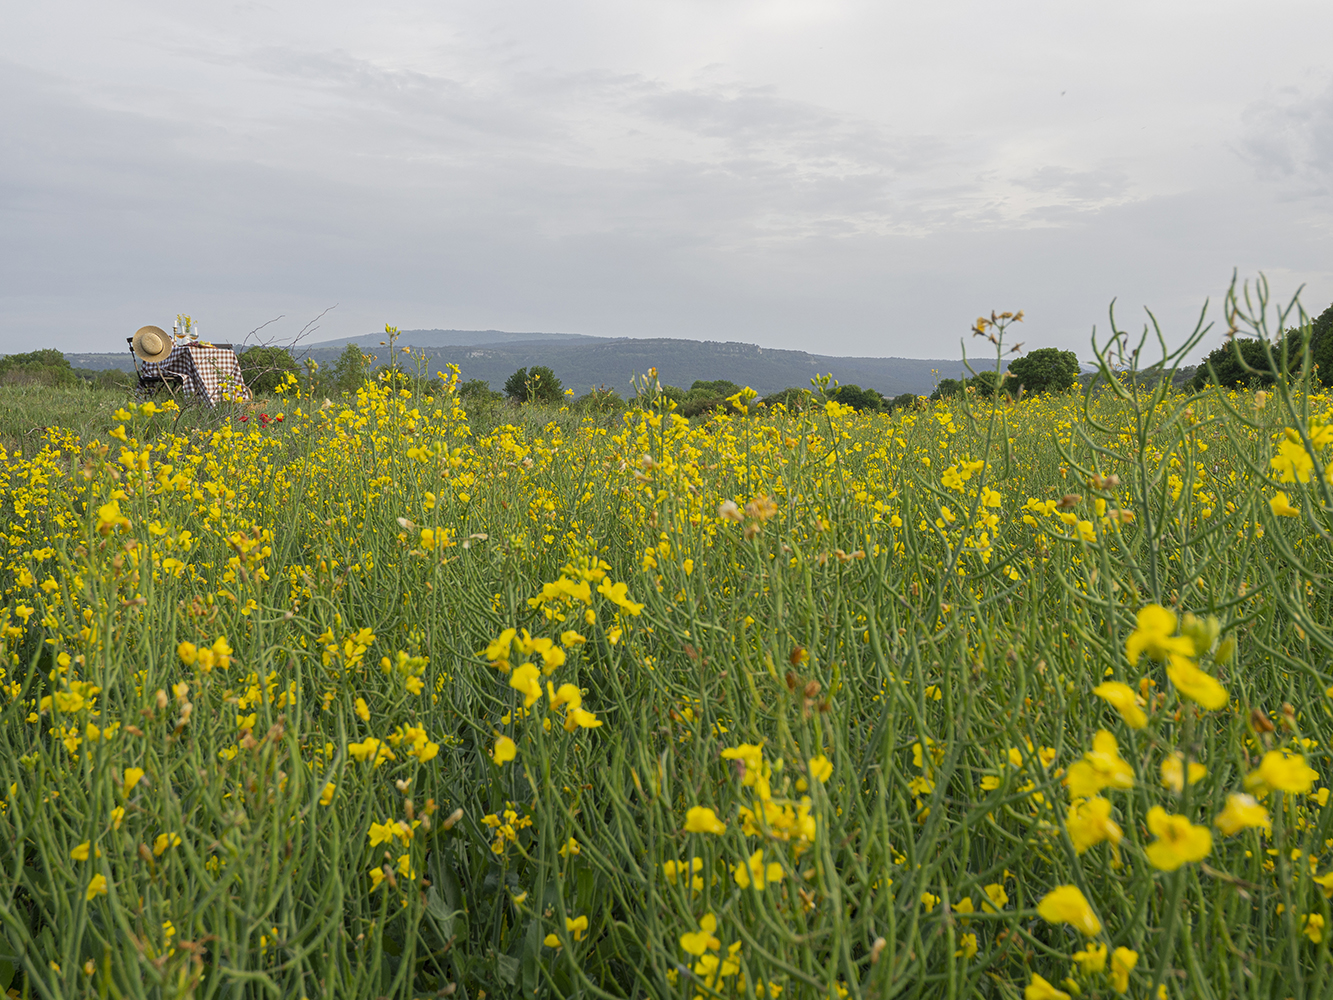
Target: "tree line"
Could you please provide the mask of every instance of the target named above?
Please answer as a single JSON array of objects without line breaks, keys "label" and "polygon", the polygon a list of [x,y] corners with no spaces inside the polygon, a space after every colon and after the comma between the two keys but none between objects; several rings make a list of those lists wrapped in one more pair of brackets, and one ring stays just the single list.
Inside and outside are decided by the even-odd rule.
[{"label": "tree line", "polygon": [[[1196,368],[1182,370],[1180,388],[1198,391],[1213,383],[1227,388],[1269,386],[1285,373],[1289,376],[1301,375],[1308,358],[1313,382],[1333,388],[1333,308],[1332,304],[1306,327],[1289,330],[1272,341],[1233,337],[1210,353]],[[396,362],[376,369],[378,359],[350,343],[328,370],[309,360],[303,368],[287,347],[255,346],[241,352],[238,360],[246,383],[256,395],[270,394],[293,374],[307,391],[328,395],[354,393],[369,377],[388,378],[407,390],[428,393],[442,390],[440,379],[402,369]],[[1080,366],[1075,353],[1054,348],[1040,348],[1012,360],[1005,372],[983,371],[967,378],[942,378],[928,397],[937,400],[969,392],[988,397],[999,391],[1014,395],[1067,391],[1080,381]],[[579,397],[568,391],[549,366],[536,365],[515,370],[498,392],[482,379],[471,379],[459,386],[462,399],[473,405],[569,404],[575,408],[610,412],[630,405],[614,388],[598,387]],[[86,384],[99,388],[132,387],[133,375],[122,370],[76,370],[58,349],[50,349],[0,356],[0,384],[32,384],[54,386]],[[689,418],[732,405],[727,400],[743,388],[730,380],[696,380],[687,388],[661,384],[660,398],[674,402],[676,411]],[[910,392],[889,398],[872,388],[849,384],[836,387],[828,394],[842,404],[864,412],[885,412],[915,404],[918,397]],[[789,387],[762,398],[762,403],[800,410],[814,398],[808,387]],[[634,398],[635,405],[654,406],[654,400]]]}]

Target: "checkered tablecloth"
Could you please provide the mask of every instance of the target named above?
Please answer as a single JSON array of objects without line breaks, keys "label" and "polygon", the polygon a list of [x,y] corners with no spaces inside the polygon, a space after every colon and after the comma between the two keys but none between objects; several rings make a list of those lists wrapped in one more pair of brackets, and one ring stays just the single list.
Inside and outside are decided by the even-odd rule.
[{"label": "checkered tablecloth", "polygon": [[251,399],[252,395],[244,381],[236,354],[229,348],[193,342],[176,344],[166,360],[156,363],[143,363],[145,374],[170,375],[181,378],[184,392],[205,397],[213,405],[225,396],[232,399]]}]

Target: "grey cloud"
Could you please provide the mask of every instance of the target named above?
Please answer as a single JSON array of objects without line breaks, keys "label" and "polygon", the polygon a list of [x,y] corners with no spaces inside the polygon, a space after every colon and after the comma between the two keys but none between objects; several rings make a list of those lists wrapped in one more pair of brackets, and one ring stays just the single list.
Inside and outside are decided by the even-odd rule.
[{"label": "grey cloud", "polygon": [[[999,124],[907,131],[764,84],[665,82],[648,72],[515,66],[480,76],[442,55],[400,69],[358,54],[356,46],[315,50],[292,43],[192,52],[218,88],[218,101],[92,87],[0,62],[0,352],[40,335],[77,348],[103,347],[147,320],[191,310],[214,336],[234,336],[281,312],[299,322],[337,301],[321,332],[334,337],[394,324],[735,339],[842,354],[950,355],[972,318],[991,309],[1028,309],[1023,339],[1081,349],[1114,295],[1126,306],[1151,303],[1174,329],[1193,321],[1205,289],[1220,290],[1232,268],[1270,268],[1333,295],[1329,234],[1308,224],[1308,202],[1272,200],[1269,188],[1210,177],[1195,190],[1157,190],[1142,163],[1046,135],[1042,154],[1014,153],[1020,141]],[[1283,185],[1327,183],[1328,96],[1252,108],[1245,120],[1246,154]]]},{"label": "grey cloud", "polygon": [[1130,182],[1128,176],[1122,169],[1111,167],[1095,170],[1077,170],[1061,166],[1044,166],[1033,171],[1029,174],[1015,179],[1015,183],[1026,189],[1042,193],[1055,195],[1071,202],[1096,205],[1124,198],[1130,191]]},{"label": "grey cloud", "polygon": [[1261,179],[1282,183],[1291,192],[1320,197],[1333,193],[1333,81],[1321,91],[1311,95],[1291,87],[1276,96],[1252,104],[1242,112],[1243,131],[1237,149]]}]

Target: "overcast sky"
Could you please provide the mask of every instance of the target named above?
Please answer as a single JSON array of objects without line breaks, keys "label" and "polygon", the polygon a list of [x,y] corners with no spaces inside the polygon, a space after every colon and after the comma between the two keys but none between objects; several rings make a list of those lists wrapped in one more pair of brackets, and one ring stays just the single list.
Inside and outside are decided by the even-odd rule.
[{"label": "overcast sky", "polygon": [[0,350],[119,350],[136,327],[192,312],[209,338],[231,340],[282,313],[270,331],[288,337],[330,304],[316,339],[370,332],[385,325],[738,340],[827,354],[953,357],[977,314],[1024,308],[1026,344],[1086,350],[1114,297],[1121,320],[1138,327],[1148,305],[1180,340],[1209,296],[1217,309],[1234,267],[1288,296],[1305,283],[1304,303],[1316,315],[1333,300],[1333,2],[1302,2],[1020,2],[781,0],[500,0],[182,4],[177,0],[7,0],[0,8]]}]

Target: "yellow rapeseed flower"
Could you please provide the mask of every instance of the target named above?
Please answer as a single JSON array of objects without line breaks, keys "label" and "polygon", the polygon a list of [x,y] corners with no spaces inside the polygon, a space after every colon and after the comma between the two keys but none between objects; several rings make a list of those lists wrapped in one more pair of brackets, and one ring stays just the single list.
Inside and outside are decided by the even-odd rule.
[{"label": "yellow rapeseed flower", "polygon": [[1291,504],[1288,495],[1284,492],[1278,491],[1269,501],[1270,510],[1275,516],[1296,517],[1300,515],[1300,510]]},{"label": "yellow rapeseed flower", "polygon": [[1128,638],[1126,644],[1126,655],[1131,664],[1135,664],[1145,651],[1152,659],[1163,660],[1172,652],[1190,655],[1194,652],[1193,642],[1187,637],[1174,635],[1177,625],[1177,615],[1157,604],[1149,604],[1140,609],[1137,615],[1137,627]]},{"label": "yellow rapeseed flower", "polygon": [[520,692],[524,695],[524,708],[530,708],[543,694],[540,682],[540,671],[535,665],[529,662],[521,665],[513,670],[509,679],[509,686]]},{"label": "yellow rapeseed flower", "polygon": [[1089,799],[1075,799],[1066,818],[1066,829],[1078,854],[1082,854],[1091,847],[1106,840],[1118,845],[1124,835],[1121,827],[1110,818],[1111,801],[1099,796]]},{"label": "yellow rapeseed flower", "polygon": [[688,953],[695,956],[702,956],[705,951],[721,949],[721,941],[715,937],[717,922],[715,916],[711,913],[707,913],[699,921],[701,930],[694,932],[689,932],[680,936],[680,946]]},{"label": "yellow rapeseed flower", "polygon": [[1111,957],[1111,969],[1110,976],[1113,988],[1120,993],[1128,991],[1128,980],[1130,974],[1136,965],[1139,957],[1137,952],[1124,947],[1117,947]]},{"label": "yellow rapeseed flower", "polygon": [[499,736],[496,740],[492,754],[493,761],[497,764],[502,765],[515,759],[517,752],[516,744],[512,739],[506,736]]},{"label": "yellow rapeseed flower", "polygon": [[721,834],[725,832],[726,826],[716,815],[713,809],[707,807],[698,806],[690,808],[687,812],[684,832],[698,833]]},{"label": "yellow rapeseed flower", "polygon": [[1098,730],[1093,740],[1093,750],[1070,766],[1066,779],[1072,798],[1091,798],[1105,788],[1124,789],[1132,787],[1134,783],[1133,771],[1129,764],[1120,756],[1116,739],[1108,730]]},{"label": "yellow rapeseed flower", "polygon": [[1322,941],[1325,924],[1323,916],[1317,913],[1312,913],[1302,917],[1302,931],[1312,943],[1318,944]]},{"label": "yellow rapeseed flower", "polygon": [[1208,710],[1216,710],[1222,708],[1227,704],[1228,696],[1224,687],[1213,677],[1198,667],[1194,660],[1187,656],[1171,653],[1167,669],[1167,675],[1179,693]]},{"label": "yellow rapeseed flower", "polygon": [[1043,919],[1052,924],[1065,923],[1074,927],[1086,936],[1091,937],[1099,933],[1102,925],[1082,893],[1075,885],[1069,884],[1056,887],[1042,898],[1037,907],[1038,913]]},{"label": "yellow rapeseed flower", "polygon": [[368,834],[370,846],[375,847],[383,843],[391,843],[397,831],[393,823],[387,821],[383,823],[372,822]]},{"label": "yellow rapeseed flower", "polygon": [[605,596],[623,610],[634,616],[639,616],[645,604],[634,602],[627,597],[627,583],[621,582],[612,584],[609,580],[604,580],[597,586],[597,592]]},{"label": "yellow rapeseed flower", "polygon": [[1258,768],[1246,776],[1244,783],[1246,789],[1260,796],[1266,795],[1273,790],[1299,794],[1308,793],[1319,776],[1318,772],[1307,766],[1305,756],[1284,750],[1270,750],[1264,756]]},{"label": "yellow rapeseed flower", "polygon": [[970,960],[978,953],[979,947],[976,935],[972,933],[960,935],[959,940],[960,947],[954,954],[955,958],[961,957],[966,961]]},{"label": "yellow rapeseed flower", "polygon": [[[1163,759],[1160,768],[1162,785],[1178,793],[1182,791],[1186,782],[1184,762],[1182,757],[1177,751]],[[1207,772],[1206,766],[1197,762],[1190,762],[1188,766],[1188,784],[1194,785],[1205,776]]]},{"label": "yellow rapeseed flower", "polygon": [[825,755],[821,754],[812,758],[808,762],[809,773],[822,783],[827,783],[833,772],[833,768],[832,764]]},{"label": "yellow rapeseed flower", "polygon": [[757,891],[763,890],[769,882],[780,882],[783,877],[782,865],[774,861],[765,865],[763,861],[763,849],[759,848],[747,860],[735,866],[733,876],[736,884],[742,888],[752,887]]},{"label": "yellow rapeseed flower", "polygon": [[162,833],[155,840],[153,848],[153,854],[160,857],[165,851],[172,847],[178,846],[182,843],[180,835],[173,833]]},{"label": "yellow rapeseed flower", "polygon": [[1313,877],[1312,881],[1320,886],[1326,898],[1333,898],[1333,870],[1322,876]]},{"label": "yellow rapeseed flower", "polygon": [[1090,975],[1102,972],[1105,968],[1108,954],[1107,946],[1103,944],[1090,944],[1083,950],[1074,952],[1072,958],[1078,963],[1083,974]]},{"label": "yellow rapeseed flower", "polygon": [[1174,871],[1187,863],[1200,861],[1210,853],[1212,848],[1212,834],[1206,827],[1192,824],[1186,816],[1168,814],[1161,806],[1154,806],[1147,812],[1147,828],[1158,838],[1144,849],[1150,863],[1159,870]]},{"label": "yellow rapeseed flower", "polygon": [[594,713],[581,708],[572,708],[568,711],[564,728],[572,733],[576,727],[587,728],[599,728],[603,723],[595,717]]},{"label": "yellow rapeseed flower", "polygon": [[144,770],[136,767],[130,767],[125,770],[124,775],[124,794],[128,797],[144,775]]},{"label": "yellow rapeseed flower", "polygon": [[1070,994],[1056,988],[1048,981],[1038,974],[1033,973],[1031,983],[1024,988],[1024,1000],[1071,1000]]},{"label": "yellow rapeseed flower", "polygon": [[1129,685],[1119,682],[1106,682],[1093,688],[1093,694],[1106,700],[1121,716],[1130,727],[1137,729],[1145,727],[1148,720],[1140,705],[1143,701]]},{"label": "yellow rapeseed flower", "polygon": [[99,873],[92,876],[86,891],[85,896],[86,900],[90,901],[98,895],[104,895],[108,892],[107,885],[107,880],[105,876]]}]

